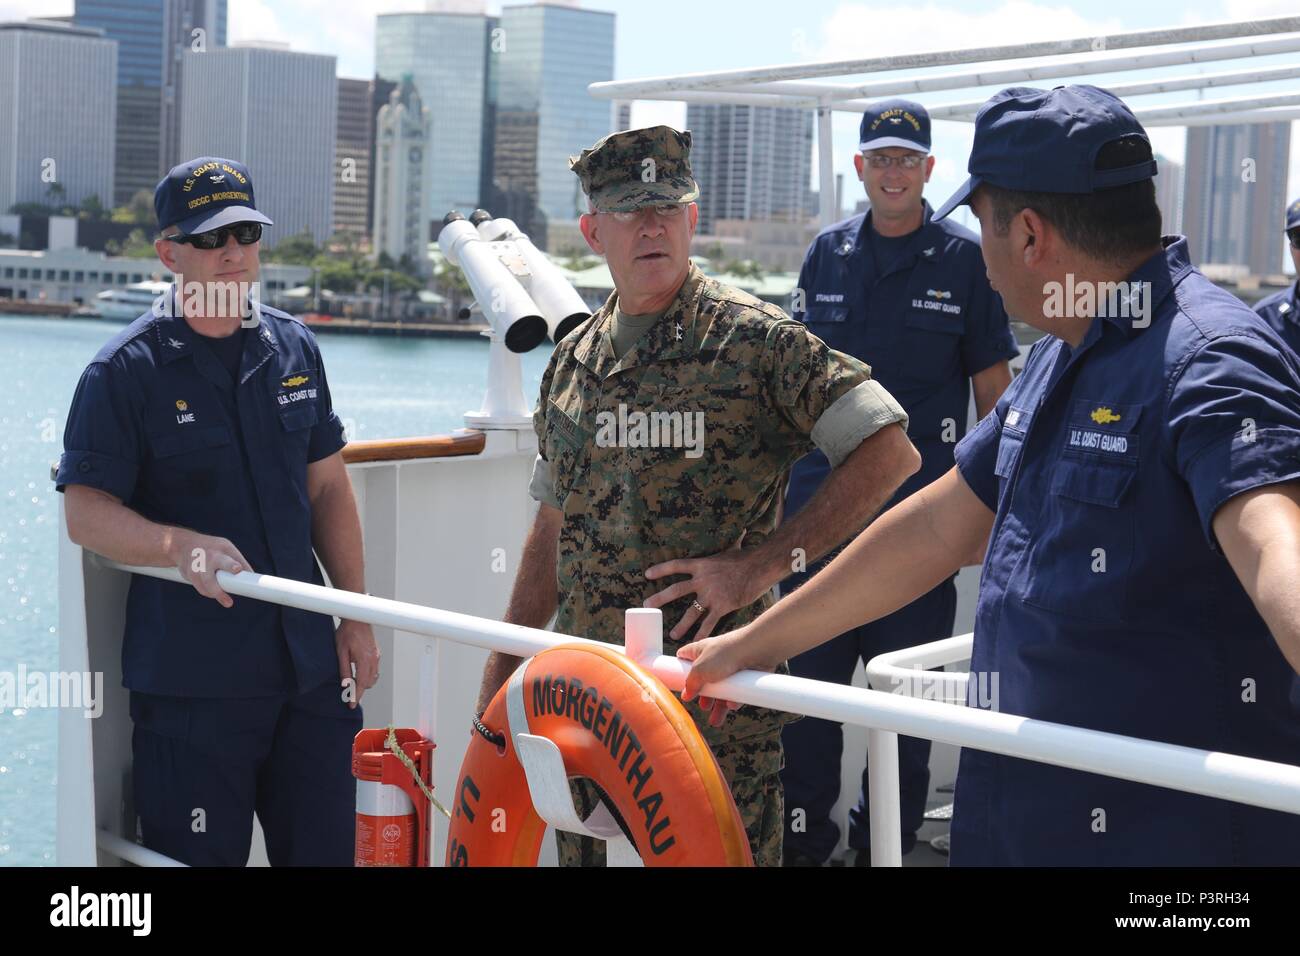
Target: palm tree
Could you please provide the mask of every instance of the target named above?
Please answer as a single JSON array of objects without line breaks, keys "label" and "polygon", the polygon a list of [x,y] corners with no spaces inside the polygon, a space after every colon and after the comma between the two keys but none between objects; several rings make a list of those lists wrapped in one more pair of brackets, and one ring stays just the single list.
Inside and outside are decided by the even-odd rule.
[{"label": "palm tree", "polygon": [[450,300],[450,316],[453,320],[459,315],[463,301],[468,298],[472,298],[472,291],[466,278],[461,270],[445,259],[440,261],[436,274],[436,282],[440,289]]}]

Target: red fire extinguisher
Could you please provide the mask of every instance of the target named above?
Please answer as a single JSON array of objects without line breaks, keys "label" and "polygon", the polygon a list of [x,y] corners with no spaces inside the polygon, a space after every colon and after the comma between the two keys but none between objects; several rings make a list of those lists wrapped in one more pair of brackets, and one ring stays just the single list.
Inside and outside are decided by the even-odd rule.
[{"label": "red fire extinguisher", "polygon": [[435,745],[414,729],[364,729],[355,736],[352,761],[353,774],[357,781],[356,802],[355,866],[423,867],[428,865],[429,814],[432,786],[432,756]]}]

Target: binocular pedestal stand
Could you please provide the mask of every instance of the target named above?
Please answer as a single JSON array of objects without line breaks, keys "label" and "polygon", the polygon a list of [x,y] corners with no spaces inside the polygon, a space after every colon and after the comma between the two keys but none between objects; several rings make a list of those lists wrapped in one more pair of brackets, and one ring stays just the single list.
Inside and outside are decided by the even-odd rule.
[{"label": "binocular pedestal stand", "polygon": [[503,336],[490,329],[481,333],[489,338],[490,343],[487,390],[480,411],[465,413],[466,427],[481,430],[505,430],[528,431],[532,430],[532,415],[523,395],[520,356],[506,348]]}]

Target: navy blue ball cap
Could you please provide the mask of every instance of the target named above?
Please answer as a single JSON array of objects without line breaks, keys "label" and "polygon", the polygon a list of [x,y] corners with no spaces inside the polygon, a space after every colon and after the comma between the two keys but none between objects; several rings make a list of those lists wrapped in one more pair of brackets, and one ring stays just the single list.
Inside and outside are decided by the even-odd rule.
[{"label": "navy blue ball cap", "polygon": [[1109,91],[1091,85],[1070,85],[1047,90],[1015,86],[1001,91],[983,105],[976,116],[974,140],[968,166],[970,177],[932,218],[941,221],[958,206],[967,203],[976,188],[984,182],[1007,189],[1031,192],[1086,194],[1155,177],[1158,168],[1154,159],[1115,169],[1096,170],[1098,153],[1110,142],[1135,135],[1147,140],[1145,130],[1125,103]]},{"label": "navy blue ball cap", "polygon": [[213,157],[200,157],[175,166],[160,182],[155,189],[154,204],[160,230],[177,225],[181,235],[189,235],[240,222],[255,222],[272,226],[272,220],[256,210],[252,182],[247,167],[236,161]]},{"label": "navy blue ball cap", "polygon": [[893,147],[900,147],[929,153],[931,148],[930,117],[924,105],[903,99],[887,99],[874,103],[864,112],[860,125],[859,151]]},{"label": "navy blue ball cap", "polygon": [[1300,227],[1300,199],[1297,199],[1287,207],[1285,231],[1289,232],[1293,229]]}]

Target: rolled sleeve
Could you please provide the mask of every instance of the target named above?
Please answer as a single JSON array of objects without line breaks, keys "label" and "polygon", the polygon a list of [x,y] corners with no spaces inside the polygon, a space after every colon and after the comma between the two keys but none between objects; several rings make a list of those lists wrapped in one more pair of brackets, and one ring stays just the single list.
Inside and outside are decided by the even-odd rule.
[{"label": "rolled sleeve", "polygon": [[312,463],[328,457],[341,450],[347,443],[342,422],[333,410],[331,393],[328,385],[323,358],[318,347],[315,347],[319,385],[317,398],[318,416],[317,424],[312,428],[308,446],[308,462]]},{"label": "rolled sleeve", "polygon": [[956,467],[965,483],[991,512],[998,512],[999,480],[995,470],[1001,435],[1001,415],[1005,410],[1002,402],[994,412],[988,414],[956,445],[954,453]]},{"label": "rolled sleeve", "polygon": [[835,401],[818,419],[811,432],[812,441],[826,456],[832,467],[837,467],[866,439],[885,426],[897,423],[907,429],[908,415],[890,393],[874,380],[868,380],[861,383]]},{"label": "rolled sleeve", "polygon": [[102,490],[125,502],[133,497],[139,472],[141,444],[137,417],[131,411],[132,403],[127,391],[128,383],[118,378],[106,362],[94,362],[83,372],[70,407],[64,435],[64,448],[55,476],[55,490],[63,492],[67,485],[78,484]]},{"label": "rolled sleeve", "polygon": [[1255,488],[1300,478],[1300,368],[1284,349],[1253,333],[1235,333],[1210,341],[1188,362],[1171,390],[1166,420],[1167,438],[1176,467],[1190,490],[1208,544],[1218,550],[1212,524],[1215,513],[1230,498]]},{"label": "rolled sleeve", "polygon": [[558,509],[562,508],[554,489],[554,479],[550,463],[539,454],[535,459],[528,490],[531,497],[544,505],[549,505]]}]

